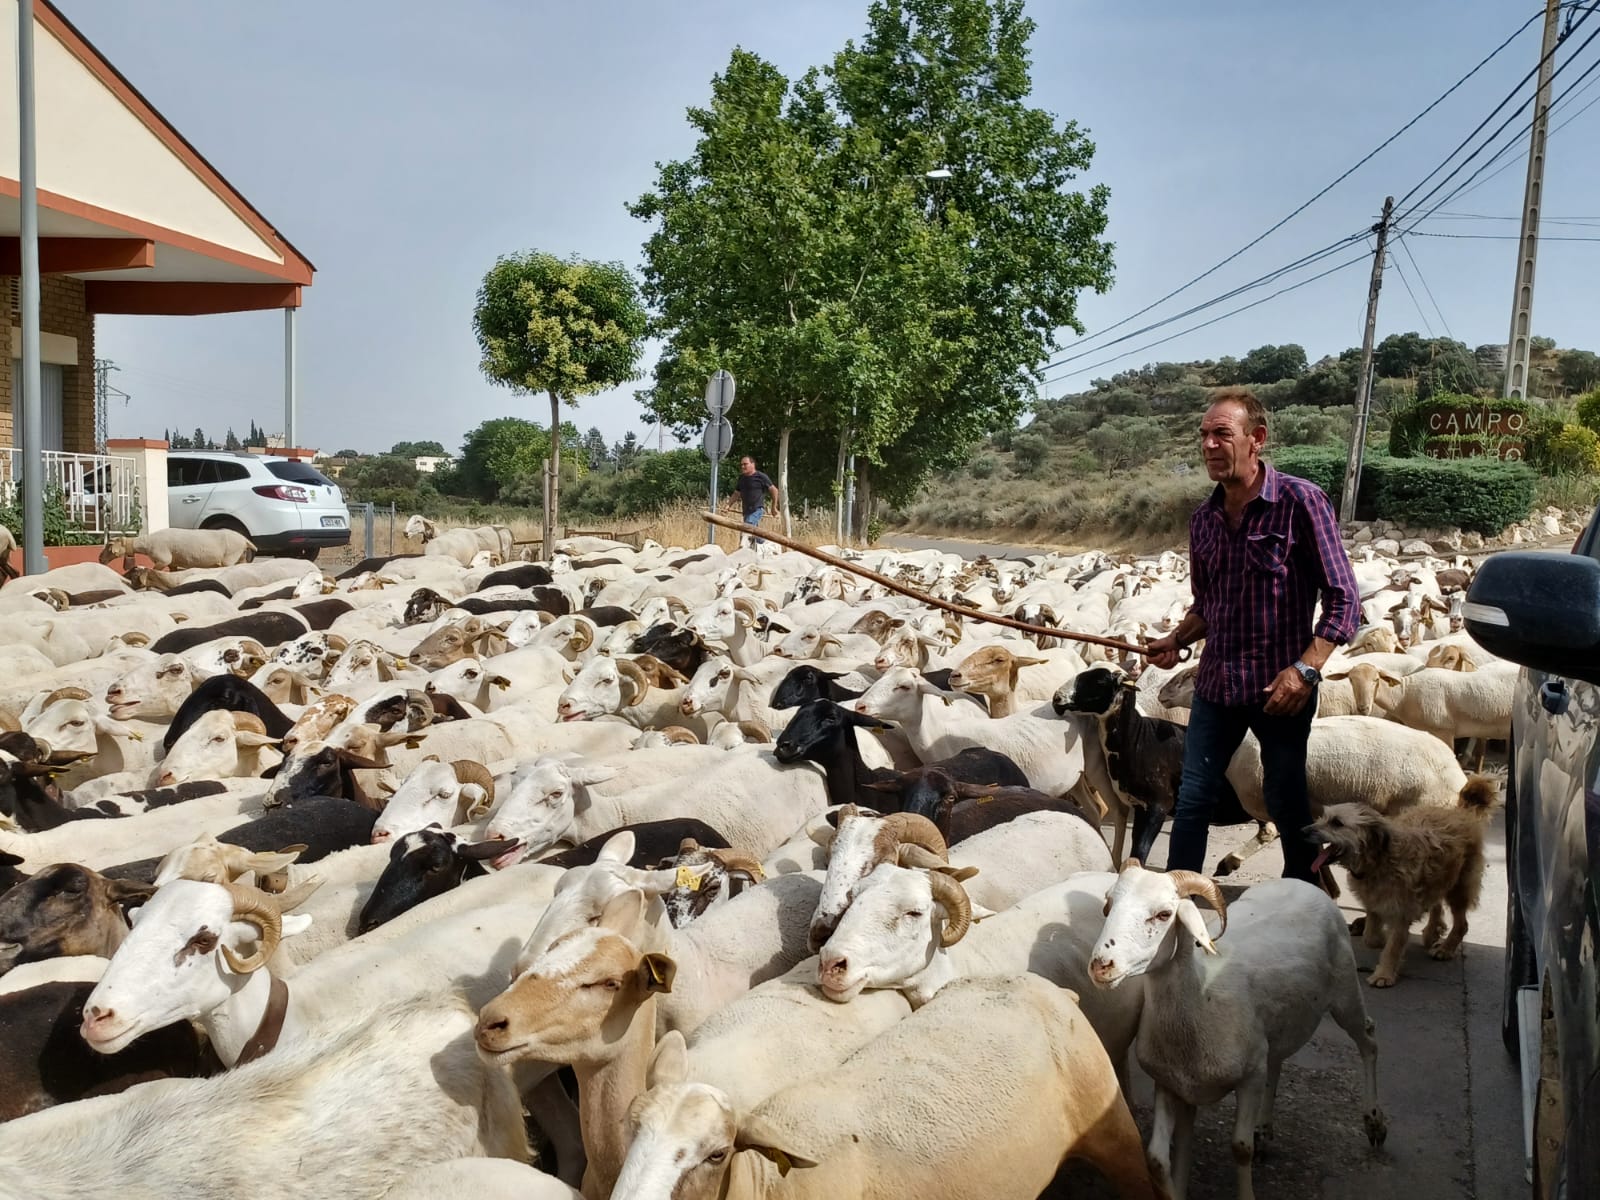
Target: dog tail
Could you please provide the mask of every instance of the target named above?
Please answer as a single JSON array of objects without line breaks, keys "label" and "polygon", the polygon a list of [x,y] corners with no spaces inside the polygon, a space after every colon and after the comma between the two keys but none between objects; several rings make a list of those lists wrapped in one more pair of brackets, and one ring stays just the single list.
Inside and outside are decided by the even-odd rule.
[{"label": "dog tail", "polygon": [[1499,804],[1499,794],[1497,785],[1490,777],[1476,773],[1468,778],[1458,797],[1458,806],[1463,809],[1476,812],[1481,816],[1487,817]]}]

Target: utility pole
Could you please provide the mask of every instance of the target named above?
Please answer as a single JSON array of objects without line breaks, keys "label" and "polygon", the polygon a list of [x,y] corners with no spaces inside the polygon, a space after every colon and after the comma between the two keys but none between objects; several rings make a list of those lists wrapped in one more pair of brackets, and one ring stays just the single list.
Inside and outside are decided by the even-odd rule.
[{"label": "utility pole", "polygon": [[127,394],[109,386],[109,373],[120,368],[111,360],[106,358],[96,358],[95,363],[96,388],[95,393],[95,429],[96,453],[105,454],[109,423],[109,398],[113,392],[125,398]]},{"label": "utility pole", "polygon": [[1347,522],[1354,520],[1371,403],[1375,333],[1378,301],[1381,288],[1387,241],[1393,211],[1394,201],[1392,196],[1386,198],[1379,223],[1373,229],[1377,239],[1370,284],[1363,338],[1362,355],[1356,395],[1356,409],[1351,451],[1341,496],[1338,515],[1341,520]]},{"label": "utility pole", "polygon": [[18,20],[17,62],[18,76],[20,250],[20,305],[21,353],[18,395],[21,403],[13,410],[21,420],[24,573],[35,574],[48,569],[43,552],[43,517],[41,499],[43,490],[41,371],[40,364],[40,271],[38,255],[37,172],[34,72],[34,0],[20,0],[17,6]]},{"label": "utility pole", "polygon": [[1560,41],[1558,28],[1561,0],[1546,0],[1546,7],[1534,115],[1531,127],[1524,200],[1503,393],[1507,399],[1525,399],[1531,347],[1531,321],[1549,110],[1551,101],[1554,52]]}]

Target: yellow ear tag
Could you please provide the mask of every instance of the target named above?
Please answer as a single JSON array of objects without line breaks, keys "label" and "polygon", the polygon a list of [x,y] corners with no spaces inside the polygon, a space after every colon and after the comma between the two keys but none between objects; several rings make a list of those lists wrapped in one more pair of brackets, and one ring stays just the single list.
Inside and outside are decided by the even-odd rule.
[{"label": "yellow ear tag", "polygon": [[691,868],[679,866],[676,872],[675,883],[677,887],[695,891],[700,890],[704,877],[694,872]]}]

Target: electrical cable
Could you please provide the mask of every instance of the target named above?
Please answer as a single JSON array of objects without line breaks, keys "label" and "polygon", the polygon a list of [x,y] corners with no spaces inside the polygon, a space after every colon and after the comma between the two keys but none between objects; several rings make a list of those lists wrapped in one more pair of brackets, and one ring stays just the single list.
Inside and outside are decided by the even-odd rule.
[{"label": "electrical cable", "polygon": [[1430,339],[1434,336],[1429,321],[1397,259],[1389,254],[1388,259],[1388,265],[1393,267],[1405,288],[1419,316]]},{"label": "electrical cable", "polygon": [[1404,252],[1441,322],[1447,336],[1454,340],[1453,332],[1449,326],[1448,321],[1431,290],[1420,267],[1409,247],[1402,238],[1396,240]]},{"label": "electrical cable", "polygon": [[[1391,135],[1319,191],[1265,231],[1203,272],[1144,307],[1107,327],[1077,340],[1070,349],[1077,349],[1128,324],[1170,300],[1235,260],[1281,228],[1361,168],[1413,127],[1465,84],[1502,52],[1519,36],[1542,16],[1542,10],[1531,16],[1454,83]],[[1061,362],[1046,363],[1046,371]],[[1103,349],[1111,343],[1104,343],[1096,349]]]}]

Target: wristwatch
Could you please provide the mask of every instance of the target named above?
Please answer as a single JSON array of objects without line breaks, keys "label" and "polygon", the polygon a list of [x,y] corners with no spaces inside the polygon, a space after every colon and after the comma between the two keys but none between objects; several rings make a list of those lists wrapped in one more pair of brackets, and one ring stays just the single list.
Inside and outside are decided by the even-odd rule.
[{"label": "wristwatch", "polygon": [[1321,680],[1322,676],[1318,670],[1302,661],[1298,660],[1292,666],[1308,686],[1315,687]]}]

